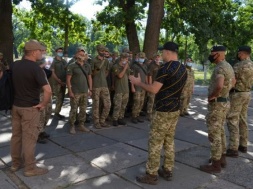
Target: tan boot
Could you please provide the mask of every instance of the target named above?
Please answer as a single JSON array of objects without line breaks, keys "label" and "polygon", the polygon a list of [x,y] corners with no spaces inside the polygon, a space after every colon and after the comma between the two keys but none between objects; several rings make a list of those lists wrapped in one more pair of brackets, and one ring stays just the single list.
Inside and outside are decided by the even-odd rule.
[{"label": "tan boot", "polygon": [[28,177],[42,175],[48,173],[48,169],[44,168],[36,167],[34,169],[27,171],[24,172],[24,176]]},{"label": "tan boot", "polygon": [[89,132],[89,128],[88,130],[84,125],[80,125],[79,128],[80,131],[83,132]]},{"label": "tan boot", "polygon": [[156,185],[158,183],[158,179],[157,175],[153,175],[146,173],[145,175],[137,176],[136,179],[138,182],[143,183],[149,184],[152,185]]},{"label": "tan boot", "polygon": [[76,126],[70,126],[70,134],[76,134],[75,127]]},{"label": "tan boot", "polygon": [[221,171],[221,160],[212,160],[212,164],[210,165],[202,165],[200,166],[200,170],[208,173],[220,173]]}]

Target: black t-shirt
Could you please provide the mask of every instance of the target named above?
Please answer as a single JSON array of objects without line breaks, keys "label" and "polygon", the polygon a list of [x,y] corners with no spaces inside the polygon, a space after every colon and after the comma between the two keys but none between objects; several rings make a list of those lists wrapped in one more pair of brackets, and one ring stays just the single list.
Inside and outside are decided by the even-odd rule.
[{"label": "black t-shirt", "polygon": [[22,60],[17,61],[11,66],[13,83],[14,91],[14,105],[20,107],[31,107],[40,103],[40,95],[41,89],[43,86],[49,84],[47,80],[46,75],[41,67],[35,62],[26,59],[22,59]]},{"label": "black t-shirt", "polygon": [[170,61],[161,66],[161,67],[158,71],[155,82],[156,81],[163,84],[162,88],[159,91],[156,95],[155,100],[155,109],[156,111],[167,112],[173,112],[179,110],[180,104],[180,96],[183,88],[186,82],[187,76],[187,71],[184,65],[177,61]]}]

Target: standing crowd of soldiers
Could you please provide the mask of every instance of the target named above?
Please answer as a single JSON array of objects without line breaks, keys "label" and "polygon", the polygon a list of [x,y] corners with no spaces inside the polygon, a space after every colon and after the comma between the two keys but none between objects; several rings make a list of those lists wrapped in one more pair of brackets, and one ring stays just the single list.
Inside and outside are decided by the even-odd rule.
[{"label": "standing crowd of soldiers", "polygon": [[[55,48],[55,57],[49,70],[45,69],[45,61],[46,47],[36,40],[31,40],[25,43],[25,54],[21,61],[17,61],[10,66],[12,72],[13,84],[15,92],[12,114],[12,127],[11,152],[12,162],[11,171],[15,172],[20,168],[23,160],[25,165],[24,176],[34,176],[47,173],[47,169],[36,167],[34,155],[36,142],[44,143],[49,136],[45,131],[45,127],[52,113],[52,101],[51,94],[54,93],[56,100],[55,117],[62,120],[64,116],[60,114],[67,87],[70,100],[69,125],[69,133],[76,134],[76,124],[79,131],[86,132],[90,130],[85,126],[88,98],[92,97],[92,112],[93,126],[97,129],[110,126],[106,121],[110,115],[113,126],[126,125],[125,115],[130,112],[132,123],[145,122],[140,116],[146,103],[147,118],[151,123],[148,152],[148,160],[146,166],[146,174],[136,177],[138,182],[150,184],[158,184],[158,175],[166,180],[171,180],[174,163],[174,138],[176,125],[179,117],[189,115],[188,109],[194,87],[194,73],[192,67],[192,59],[188,58],[185,65],[178,61],[178,45],[173,42],[167,42],[158,50],[162,50],[162,55],[156,53],[149,61],[143,51],[138,53],[133,57],[132,51],[126,50],[120,54],[114,53],[110,54],[109,49],[102,45],[96,46],[97,56],[89,61],[87,52],[81,47],[77,48],[76,53],[72,59],[67,63],[63,57],[63,47]],[[215,65],[208,90],[208,112],[206,116],[206,120],[211,150],[211,157],[208,165],[200,165],[200,170],[210,173],[218,173],[227,166],[226,156],[234,158],[238,157],[238,152],[247,153],[248,132],[247,111],[251,98],[251,89],[253,82],[253,64],[250,58],[251,50],[250,46],[239,46],[237,53],[238,62],[232,67],[225,59],[226,47],[220,45],[212,47],[208,60]],[[0,53],[0,76],[5,69],[9,69],[3,59],[4,54]],[[226,121],[229,132],[229,144],[227,148],[224,125]],[[164,159],[162,168],[160,170],[160,150],[164,147]],[[50,81],[53,90],[52,92],[48,81]],[[37,67],[35,62],[39,63]]]}]

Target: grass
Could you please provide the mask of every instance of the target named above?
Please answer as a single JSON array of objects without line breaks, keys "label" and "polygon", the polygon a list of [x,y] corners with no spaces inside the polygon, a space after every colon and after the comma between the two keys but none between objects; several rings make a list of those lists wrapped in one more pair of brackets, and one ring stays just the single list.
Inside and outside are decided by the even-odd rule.
[{"label": "grass", "polygon": [[207,72],[207,76],[205,81],[204,78],[204,72],[202,71],[196,71],[195,69],[194,73],[195,79],[195,84],[200,85],[208,85],[210,80],[211,74],[210,72]]}]

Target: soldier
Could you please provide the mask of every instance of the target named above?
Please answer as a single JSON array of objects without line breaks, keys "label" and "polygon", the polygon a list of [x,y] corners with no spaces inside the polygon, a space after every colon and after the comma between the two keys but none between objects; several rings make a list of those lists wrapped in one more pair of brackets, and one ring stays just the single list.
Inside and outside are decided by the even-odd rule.
[{"label": "soldier", "polygon": [[225,56],[226,48],[220,45],[221,46],[212,46],[211,53],[208,58],[211,63],[215,63],[216,65],[212,74],[208,91],[208,112],[206,116],[206,120],[208,131],[208,138],[210,142],[211,148],[211,165],[201,165],[200,170],[210,173],[217,173],[221,172],[221,167],[226,167],[226,159],[225,155],[226,151],[226,138],[224,130],[224,124],[226,117],[228,111],[230,107],[229,98],[229,93],[230,89],[234,86],[235,82],[234,73],[233,69],[229,63],[225,60]]},{"label": "soldier", "polygon": [[[166,180],[172,180],[172,171],[174,164],[174,138],[175,130],[179,115],[180,97],[181,92],[185,84],[187,77],[187,72],[185,66],[178,61],[178,45],[173,42],[166,42],[163,47],[158,49],[163,50],[162,55],[163,60],[166,62],[158,71],[155,81],[151,84],[146,84],[142,82],[140,76],[136,79],[134,76],[130,76],[129,78],[133,84],[137,85],[149,92],[156,94],[155,101],[155,107],[154,116],[152,120],[150,133],[149,135],[148,160],[146,164],[146,175],[136,177],[137,181],[142,183],[153,184],[157,184],[158,180],[157,173]],[[162,169],[159,169],[160,161],[160,153],[163,146],[164,150],[164,158],[163,165]]]},{"label": "soldier", "polygon": [[51,66],[52,74],[53,77],[56,82],[54,86],[55,89],[56,101],[55,116],[59,119],[63,119],[64,117],[64,116],[60,114],[61,109],[63,104],[64,99],[66,90],[66,70],[67,62],[62,58],[63,56],[63,48],[61,47],[59,47],[55,49],[56,55],[53,61]]},{"label": "soldier", "polygon": [[9,69],[9,67],[8,63],[6,59],[5,60],[2,52],[0,52],[0,66],[3,65],[1,66],[5,69],[3,70]]},{"label": "soldier", "polygon": [[186,85],[185,85],[181,95],[180,110],[180,116],[190,115],[189,114],[188,109],[189,105],[192,95],[194,88],[194,72],[192,68],[192,62],[191,58],[188,58],[186,62],[187,73],[188,77],[187,78]]},{"label": "soldier", "polygon": [[[161,57],[159,53],[157,53],[154,55],[154,59],[150,64],[148,70],[148,83],[151,84],[154,82],[158,71],[160,67],[160,59]],[[147,106],[148,120],[151,121],[153,109],[154,104],[155,94],[148,92],[147,95],[148,99]]]},{"label": "soldier", "polygon": [[[108,89],[106,77],[108,75],[110,67],[109,66],[109,62],[104,56],[105,48],[103,45],[99,45],[96,47],[98,54],[91,62],[92,76],[93,83],[92,87],[92,93],[93,107],[92,105],[93,113],[93,117],[94,127],[101,130],[101,126],[104,127],[108,127],[110,126],[105,123],[105,121],[109,113],[111,105],[109,89]],[[102,112],[100,116],[99,105],[101,100],[103,100],[102,105],[103,103]]]},{"label": "soldier", "polygon": [[[39,143],[44,144],[48,141],[44,140],[50,137],[50,135],[45,132],[45,128],[51,116],[52,110],[52,100],[51,98],[49,102],[46,106],[45,109],[44,109],[40,111],[40,115],[39,130],[39,135],[37,141]],[[46,61],[44,57],[42,60],[36,62],[39,64],[39,65],[45,72],[47,76],[47,79],[51,78],[52,72],[53,71],[45,69],[45,65]],[[40,96],[40,101],[43,101],[44,95],[43,91],[41,91]],[[46,54],[46,50],[42,50],[44,51],[42,53]]]},{"label": "soldier", "polygon": [[128,54],[126,53],[121,53],[119,63],[113,65],[112,71],[115,77],[114,78],[114,85],[115,93],[113,101],[114,102],[113,117],[113,126],[124,125],[127,123],[123,120],[126,106],[128,102],[129,94],[128,77],[130,73],[130,71],[128,59]]},{"label": "soldier", "polygon": [[249,46],[242,46],[238,48],[237,55],[239,62],[235,64],[233,68],[235,73],[236,83],[234,87],[230,92],[230,101],[231,107],[229,112],[227,116],[227,124],[230,135],[229,140],[229,144],[226,156],[233,157],[238,157],[238,150],[244,153],[247,153],[248,132],[247,115],[247,111],[251,98],[251,88],[253,84],[253,64],[250,59],[251,49]]},{"label": "soldier", "polygon": [[76,58],[79,52],[80,51],[84,51],[82,52],[86,53],[85,50],[85,48],[81,46],[77,48],[76,51],[75,55],[74,56],[70,61],[69,59],[68,65],[72,63],[76,62]]},{"label": "soldier", "polygon": [[[145,96],[146,91],[140,87],[133,84],[131,84],[131,91],[133,94],[133,101],[134,99],[132,110],[132,119],[131,121],[136,124],[139,122],[145,122],[139,116],[141,111],[143,107]],[[132,66],[132,70],[135,76],[138,77],[139,74],[143,83],[148,83],[148,79],[147,75],[148,71],[147,72],[147,67],[144,63],[146,56],[144,52],[140,52],[138,55],[138,62],[135,62]]]},{"label": "soldier", "polygon": [[89,131],[84,125],[84,123],[86,119],[86,111],[88,98],[91,94],[92,84],[91,72],[91,68],[89,64],[87,63],[88,57],[89,56],[83,52],[85,51],[78,51],[78,53],[76,53],[76,61],[70,64],[67,68],[67,77],[66,79],[69,93],[71,110],[70,111],[69,115],[70,131],[71,135],[76,133],[75,128],[75,123],[77,115],[77,111],[79,107],[78,121],[79,129],[79,130],[83,132],[87,132]]}]

